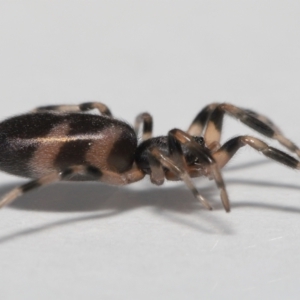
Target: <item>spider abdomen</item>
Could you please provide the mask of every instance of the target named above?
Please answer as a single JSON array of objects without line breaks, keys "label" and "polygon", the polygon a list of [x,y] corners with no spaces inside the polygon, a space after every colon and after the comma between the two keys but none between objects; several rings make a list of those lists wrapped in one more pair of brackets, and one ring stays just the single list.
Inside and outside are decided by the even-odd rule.
[{"label": "spider abdomen", "polygon": [[135,150],[137,146],[137,138],[132,128],[124,122],[114,119],[97,115],[78,113],[66,113],[38,112],[40,113],[27,114],[11,118],[5,121],[0,124],[0,169],[12,174],[25,177],[38,178],[54,171],[60,171],[67,167],[74,165],[92,165],[102,170],[108,170],[120,173],[124,172],[130,169],[133,163]]}]

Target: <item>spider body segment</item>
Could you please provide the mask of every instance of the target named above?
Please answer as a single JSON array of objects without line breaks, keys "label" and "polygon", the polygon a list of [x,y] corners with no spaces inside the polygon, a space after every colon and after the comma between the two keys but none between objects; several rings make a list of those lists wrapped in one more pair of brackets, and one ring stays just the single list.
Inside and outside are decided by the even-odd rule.
[{"label": "spider body segment", "polygon": [[91,165],[102,170],[107,170],[118,173],[122,173],[128,171],[132,166],[134,159],[134,155],[137,145],[137,139],[134,130],[127,124],[118,120],[93,114],[71,113],[54,113],[42,111],[30,114],[21,115],[7,120],[0,124],[0,169],[9,173],[20,176],[38,179],[53,172],[61,171],[71,166],[82,165]]},{"label": "spider body segment", "polygon": [[[106,105],[96,102],[91,102],[78,105],[64,105],[40,107],[29,113],[11,118],[0,123],[0,170],[16,175],[34,179],[8,193],[0,200],[0,207],[10,203],[19,196],[32,189],[61,180],[84,179],[93,180],[115,185],[126,185],[140,180],[149,174],[151,182],[157,185],[163,184],[164,180],[183,180],[196,198],[207,208],[212,209],[209,203],[199,192],[190,178],[204,176],[214,180],[220,191],[221,200],[226,211],[230,211],[230,205],[224,182],[220,171],[237,151],[244,145],[248,145],[266,156],[295,169],[300,169],[300,162],[292,156],[275,148],[269,146],[262,140],[249,136],[240,136],[231,139],[221,146],[220,141],[224,113],[232,116],[265,136],[275,139],[292,152],[300,155],[300,149],[282,134],[278,128],[267,118],[252,111],[239,108],[230,104],[222,104],[214,103],[207,106],[198,114],[186,132],[179,129],[170,130],[167,136],[152,137],[152,116],[146,112],[137,116],[134,128],[122,121],[115,119]],[[97,108],[99,115],[83,113]],[[142,138],[140,144],[137,137],[142,126]]]}]

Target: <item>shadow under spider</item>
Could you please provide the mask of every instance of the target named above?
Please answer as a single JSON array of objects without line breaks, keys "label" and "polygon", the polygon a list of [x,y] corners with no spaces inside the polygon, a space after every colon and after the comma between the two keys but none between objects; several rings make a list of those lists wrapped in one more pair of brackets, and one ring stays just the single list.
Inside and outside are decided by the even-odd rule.
[{"label": "shadow under spider", "polygon": [[[182,182],[178,182],[176,186],[170,187],[158,187],[146,182],[144,189],[136,189],[129,187],[139,183],[132,184],[124,187],[106,185],[100,182],[69,182],[65,181],[45,186],[25,194],[18,198],[9,206],[14,208],[27,210],[57,212],[77,212],[107,210],[126,211],[145,206],[151,206],[160,209],[182,213],[188,213],[194,211],[206,211],[196,199],[191,194]],[[300,190],[300,186],[286,183],[247,179],[226,179],[225,185],[242,185],[266,187],[271,187]],[[215,210],[223,209],[218,191],[213,181],[208,181],[207,178],[202,178],[207,181],[206,187],[199,188],[200,193],[211,202]],[[269,160],[260,160],[227,168],[226,172],[258,166],[270,162]],[[9,184],[0,187],[0,197],[17,186]],[[270,205],[270,208],[286,211],[286,206]],[[300,212],[300,209],[295,208],[292,212]],[[257,203],[258,207],[265,207],[265,205]],[[232,208],[238,204],[231,203]],[[253,201],[249,206],[253,207]],[[247,206],[244,202],[241,206]],[[196,184],[198,179],[195,179]]]},{"label": "shadow under spider", "polygon": [[[127,187],[118,187],[106,185],[96,182],[61,182],[54,185],[50,185],[30,193],[24,195],[11,204],[10,207],[27,210],[55,212],[88,212],[103,211],[100,213],[65,219],[48,223],[35,228],[31,228],[13,233],[6,236],[0,237],[0,244],[16,238],[40,232],[55,227],[96,219],[100,219],[116,215],[142,207],[149,206],[154,208],[154,212],[161,213],[171,221],[178,223],[204,233],[215,234],[216,232],[224,234],[233,234],[232,230],[211,212],[207,212],[191,194],[182,183],[178,183],[178,186],[167,188],[152,187],[141,190],[132,189]],[[238,184],[252,186],[271,187],[300,190],[300,186],[275,182],[233,179],[227,179],[225,184],[230,185]],[[280,205],[252,202],[234,203],[231,204],[232,208],[245,207],[253,207],[264,209],[278,210],[287,212],[300,213],[300,208],[293,208]],[[223,210],[221,202],[219,198],[219,194],[213,182],[204,187],[199,189],[202,195],[208,199],[216,210]],[[168,211],[179,213],[182,215],[191,213],[196,211],[199,215],[199,219],[209,224],[204,225],[182,217],[177,214],[167,214]],[[4,194],[15,187],[17,185],[5,185],[0,188],[0,196]],[[261,161],[254,165],[257,165],[265,161]],[[253,163],[248,166],[253,167]]]},{"label": "shadow under spider", "polygon": [[[16,238],[40,232],[52,228],[95,219],[100,219],[117,215],[145,206],[154,207],[153,212],[160,215],[176,223],[204,233],[213,234],[222,232],[224,234],[231,234],[232,230],[219,218],[202,208],[201,204],[192,196],[182,184],[174,188],[149,188],[142,191],[105,185],[104,184],[92,182],[88,183],[61,182],[53,186],[47,186],[32,193],[22,196],[10,205],[10,207],[27,210],[61,212],[96,212],[103,211],[100,213],[78,216],[52,222],[33,228],[31,228],[0,237],[0,243],[7,242]],[[199,222],[182,217],[185,214],[189,215],[195,211],[199,212]],[[209,198],[211,197],[214,190],[210,188],[201,189],[202,194]],[[13,188],[15,186],[9,185],[0,188],[0,194],[4,193]],[[170,211],[179,213],[182,215],[167,213]]]}]

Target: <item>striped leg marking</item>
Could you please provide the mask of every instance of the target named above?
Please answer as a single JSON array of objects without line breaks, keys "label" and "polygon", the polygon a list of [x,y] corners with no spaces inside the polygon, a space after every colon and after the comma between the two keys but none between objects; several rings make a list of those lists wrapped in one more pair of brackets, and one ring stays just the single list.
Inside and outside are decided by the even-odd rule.
[{"label": "striped leg marking", "polygon": [[91,110],[96,109],[103,115],[105,116],[112,117],[112,114],[108,107],[104,104],[99,102],[86,102],[88,103],[84,103],[77,105],[58,105],[48,106],[38,107],[34,110],[32,112],[48,111],[67,112],[76,112],[87,111]]},{"label": "striped leg marking", "polygon": [[281,133],[281,131],[270,119],[263,115],[257,113],[249,109],[243,109],[247,114],[251,115],[257,119],[261,121],[270,127],[273,131],[277,133]]},{"label": "striped leg marking", "polygon": [[151,115],[148,113],[140,113],[136,118],[134,128],[137,137],[140,131],[141,123],[143,127],[142,130],[142,141],[146,140],[152,137],[153,124],[153,120]]},{"label": "striped leg marking", "polygon": [[259,152],[263,153],[265,156],[270,158],[293,169],[300,169],[300,161],[299,161],[286,153],[279,150],[275,148],[269,146],[261,140],[250,136],[240,136],[230,140],[223,145],[217,152],[212,155],[220,168],[224,167],[232,157],[237,151],[237,150],[246,145],[248,145]]},{"label": "striped leg marking", "polygon": [[211,103],[213,104],[208,105],[201,110],[195,118],[189,128],[187,132],[189,134],[193,136],[201,136],[205,129],[208,121],[210,117],[213,110],[217,107],[218,103]]},{"label": "striped leg marking", "polygon": [[296,153],[300,158],[300,150],[298,146],[284,136],[278,128],[278,127],[274,125],[272,121],[267,118],[252,111],[244,109],[239,108],[230,104],[225,103],[219,105],[215,107],[208,120],[206,129],[205,134],[205,140],[208,145],[214,142],[220,142],[223,119],[225,113],[239,120],[246,125],[260,133],[265,136],[276,140],[292,152]]}]

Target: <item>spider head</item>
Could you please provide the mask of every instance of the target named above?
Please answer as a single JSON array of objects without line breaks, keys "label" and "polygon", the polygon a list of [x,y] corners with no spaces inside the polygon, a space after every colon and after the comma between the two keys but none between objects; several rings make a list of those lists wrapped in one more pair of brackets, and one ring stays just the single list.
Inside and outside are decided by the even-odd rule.
[{"label": "spider head", "polygon": [[[168,144],[168,136],[161,136],[159,137],[151,138],[141,143],[138,147],[135,154],[135,161],[138,167],[142,170],[147,174],[151,174],[151,170],[150,166],[151,162],[150,154],[152,149],[156,148],[160,153],[166,157],[170,157],[169,149]],[[185,145],[181,145],[183,155],[185,160],[188,167],[191,167],[192,173],[194,170],[199,173],[208,162],[208,159],[211,157],[209,149],[205,147],[205,142],[203,137],[196,136],[192,138],[197,144],[198,151]],[[167,171],[166,167],[162,168]]]},{"label": "spider head", "polygon": [[210,152],[210,150],[206,147],[204,138],[199,136],[193,136],[193,140],[195,141],[198,146],[199,151],[198,151],[193,147],[188,147],[183,145],[182,148],[185,159],[186,162],[188,166],[194,166],[200,168],[208,163],[211,157]]},{"label": "spider head", "polygon": [[203,147],[205,146],[205,142],[203,137],[199,136],[193,136],[194,141],[198,144]]}]

